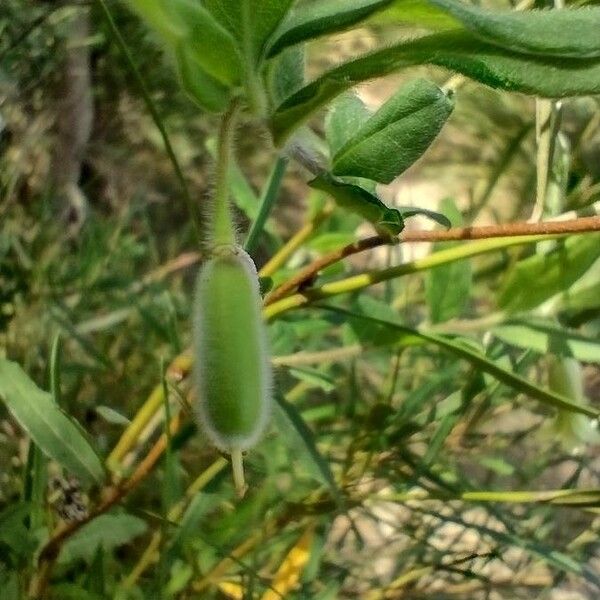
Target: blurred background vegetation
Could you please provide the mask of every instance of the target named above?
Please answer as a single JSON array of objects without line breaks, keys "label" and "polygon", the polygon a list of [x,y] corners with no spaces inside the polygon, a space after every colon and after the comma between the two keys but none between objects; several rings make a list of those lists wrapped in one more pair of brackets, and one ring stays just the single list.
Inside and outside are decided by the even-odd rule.
[{"label": "blurred background vegetation", "polygon": [[[277,385],[291,413],[276,406],[267,438],[248,457],[249,494],[236,501],[227,469],[187,419],[156,469],[129,497],[62,550],[50,593],[57,598],[387,598],[594,599],[600,592],[598,494],[565,502],[493,503],[460,499],[462,493],[477,490],[551,490],[600,488],[597,437],[588,418],[557,414],[439,347],[384,336],[377,325],[317,310],[292,312],[269,325],[273,354],[278,358]],[[101,455],[108,455],[129,421],[161,379],[162,368],[187,348],[190,336],[190,297],[198,259],[182,189],[138,88],[95,3],[3,0],[0,6],[0,354],[20,363],[41,388],[48,389],[51,344],[60,335],[61,406],[81,423]],[[581,401],[600,401],[600,265],[597,238],[585,248],[572,280],[550,285],[517,323],[505,296],[528,286],[545,286],[544,269],[535,263],[535,246],[513,249],[394,280],[350,299],[374,316],[453,335],[497,365]],[[457,225],[528,220],[536,198],[535,100],[458,81],[455,113],[429,153],[382,194],[392,203],[439,208]],[[121,4],[110,6],[160,114],[194,200],[201,204],[211,186],[209,151],[216,124],[185,98],[154,37]],[[43,522],[22,532],[11,520],[10,507],[24,497],[31,482],[28,439],[6,412],[0,415],[0,598],[20,598],[35,548],[60,513],[43,480]],[[595,207],[600,199],[600,100],[588,98],[564,101],[547,210],[552,214]],[[295,233],[324,201],[291,166],[256,258],[259,267]],[[245,123],[239,135],[239,169],[234,195],[240,232],[245,232],[275,155],[262,132]],[[356,217],[334,213],[273,278],[279,283],[310,258],[370,232]],[[374,26],[315,45],[310,70],[374,46],[388,35]],[[396,262],[430,251],[418,245],[376,251],[325,271],[323,280]],[[561,341],[580,341],[575,359],[549,355],[534,334],[550,326]],[[378,107],[404,80],[395,78],[363,86],[358,92],[369,106]],[[189,485],[213,465],[202,491],[187,498],[180,514],[168,516]],[[155,421],[129,460],[129,465],[151,445],[162,428]],[[172,374],[173,404],[179,407],[190,383]],[[438,69],[416,69],[434,80],[444,85],[449,75]],[[155,538],[158,552],[144,559],[144,552]],[[310,430],[293,426],[299,415]],[[431,227],[417,218],[410,227]],[[51,484],[57,468],[48,464]]]}]

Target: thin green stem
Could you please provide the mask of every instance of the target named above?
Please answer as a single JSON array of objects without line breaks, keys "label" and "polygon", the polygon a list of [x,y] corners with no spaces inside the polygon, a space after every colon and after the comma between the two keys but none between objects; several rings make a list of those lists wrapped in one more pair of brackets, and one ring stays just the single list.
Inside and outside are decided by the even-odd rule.
[{"label": "thin green stem", "polygon": [[517,503],[522,504],[537,503],[550,504],[578,508],[584,507],[596,503],[600,494],[600,489],[593,488],[585,489],[571,489],[528,491],[522,490],[500,491],[491,490],[458,492],[454,493],[442,493],[420,490],[381,495],[374,494],[367,499],[367,503],[372,500],[377,501],[404,502],[411,501],[446,500],[459,500],[469,502]]},{"label": "thin green stem", "polygon": [[259,212],[251,227],[244,245],[245,250],[250,254],[254,251],[264,228],[266,222],[276,201],[288,163],[288,158],[279,156],[275,164],[261,198]]},{"label": "thin green stem", "polygon": [[235,119],[239,106],[239,100],[234,100],[231,104],[228,111],[223,115],[219,132],[215,170],[215,187],[212,205],[213,214],[209,238],[213,246],[235,244],[235,234],[230,209],[229,201],[230,195],[229,176],[233,141],[235,130]]},{"label": "thin green stem", "polygon": [[142,76],[125,41],[118,28],[107,5],[105,0],[97,0],[108,25],[111,34],[124,57],[133,76],[140,89],[143,99],[154,122],[160,133],[168,156],[180,184],[198,244],[201,242],[201,222],[199,208],[193,200],[190,193],[180,164],[176,156],[169,137],[161,117]]}]

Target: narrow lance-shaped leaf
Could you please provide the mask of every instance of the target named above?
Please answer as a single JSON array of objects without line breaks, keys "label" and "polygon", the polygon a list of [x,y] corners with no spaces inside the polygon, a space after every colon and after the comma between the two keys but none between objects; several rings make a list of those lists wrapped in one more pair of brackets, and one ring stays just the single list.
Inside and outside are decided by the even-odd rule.
[{"label": "narrow lance-shaped leaf", "polygon": [[343,503],[343,497],[336,483],[335,478],[326,459],[323,457],[318,448],[312,431],[294,405],[290,403],[281,396],[276,394],[275,398],[277,405],[281,412],[289,422],[304,444],[305,448],[315,465],[323,480],[327,485],[334,500],[341,506]]},{"label": "narrow lance-shaped leaf", "polygon": [[515,312],[531,309],[539,305],[556,294],[565,291],[587,271],[600,256],[600,234],[591,233],[577,236],[572,236],[546,254],[536,254],[517,263],[513,270],[509,272],[499,298],[499,306],[506,311]]},{"label": "narrow lance-shaped leaf", "polygon": [[417,160],[433,142],[453,110],[453,103],[450,97],[434,84],[426,80],[419,79],[410,82],[404,86],[394,95],[369,119],[356,132],[336,153],[333,159],[333,174],[340,176],[364,177],[383,183],[389,183]]},{"label": "narrow lance-shaped leaf", "polygon": [[39,389],[18,364],[0,358],[0,396],[15,419],[43,452],[85,482],[102,482],[104,475],[102,464],[98,456],[85,438],[80,429],[54,402],[50,394]]},{"label": "narrow lance-shaped leaf", "polygon": [[[532,54],[582,58],[600,56],[600,8],[592,7],[558,10],[508,11],[491,11],[469,4],[455,0],[428,0],[428,3],[437,7],[456,18],[467,29],[482,39],[511,50]],[[402,7],[403,1],[399,0],[398,4]]]},{"label": "narrow lance-shaped leaf", "polygon": [[[319,3],[313,10],[299,9],[289,14],[274,36],[269,52],[271,56],[288,46],[357,26],[377,13],[383,13],[375,19],[382,23],[399,21],[433,29],[454,29],[462,27],[470,31],[480,38],[505,48],[526,53],[580,58],[600,55],[600,9],[596,7],[541,11],[487,10],[471,4],[454,0],[329,0]],[[565,35],[564,31],[575,31],[577,35]]]},{"label": "narrow lance-shaped leaf", "polygon": [[529,319],[525,321],[509,321],[496,326],[491,330],[494,335],[506,343],[520,348],[531,349],[543,355],[550,353],[566,357],[573,357],[581,361],[586,361],[600,364],[600,338],[596,337],[586,336],[575,330],[567,329],[551,322]]},{"label": "narrow lance-shaped leaf", "polygon": [[329,71],[294,94],[281,105],[272,117],[271,126],[276,142],[281,143],[291,131],[334,97],[362,82],[389,74],[413,66],[425,64],[437,65],[459,73],[492,87],[512,91],[517,91],[547,97],[561,97],[596,94],[600,92],[600,58],[587,58],[581,59],[538,56],[516,53],[477,39],[473,34],[465,31],[451,31],[424,37],[413,41],[403,42],[359,58]]},{"label": "narrow lance-shaped leaf", "polygon": [[267,52],[269,57],[274,56],[287,47],[325,35],[346,30],[361,22],[371,15],[391,5],[394,0],[325,0],[310,6],[300,6],[289,14],[275,33]]},{"label": "narrow lance-shaped leaf", "polygon": [[547,405],[563,410],[586,415],[593,418],[598,418],[600,414],[597,410],[589,406],[580,404],[552,391],[540,387],[514,373],[503,368],[483,355],[464,345],[449,338],[416,330],[391,320],[372,317],[368,315],[348,310],[335,306],[321,305],[321,308],[344,315],[351,319],[365,320],[381,327],[389,343],[391,330],[398,332],[398,341],[407,336],[411,344],[418,340],[422,343],[431,343],[448,352],[465,360],[482,371],[491,375],[502,383]]}]

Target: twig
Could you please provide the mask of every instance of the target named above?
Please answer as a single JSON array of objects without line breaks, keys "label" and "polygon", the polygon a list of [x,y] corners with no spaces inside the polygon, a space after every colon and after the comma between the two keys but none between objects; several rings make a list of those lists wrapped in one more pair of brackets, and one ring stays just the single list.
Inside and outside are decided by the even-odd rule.
[{"label": "twig", "polygon": [[303,285],[314,280],[322,269],[352,255],[384,245],[402,243],[425,242],[462,241],[529,235],[566,234],[585,232],[600,231],[600,217],[594,216],[562,221],[551,221],[540,223],[519,222],[510,224],[456,228],[445,230],[404,232],[399,238],[393,239],[383,236],[375,236],[358,241],[318,258],[285,282],[278,288],[269,294],[265,301],[266,306],[270,305],[292,293]]},{"label": "twig", "polygon": [[293,292],[304,284],[312,281],[322,269],[347,257],[382,245],[393,243],[399,243],[399,239],[390,240],[390,237],[378,236],[374,236],[350,244],[338,250],[333,251],[317,259],[308,265],[269,294],[265,300],[265,306],[269,305]]}]

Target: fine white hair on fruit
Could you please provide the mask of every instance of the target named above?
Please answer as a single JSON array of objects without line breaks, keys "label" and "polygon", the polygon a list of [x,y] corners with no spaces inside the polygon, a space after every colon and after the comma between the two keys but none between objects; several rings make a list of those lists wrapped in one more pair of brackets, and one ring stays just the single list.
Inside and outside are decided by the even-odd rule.
[{"label": "fine white hair on fruit", "polygon": [[240,452],[251,448],[263,434],[270,415],[272,390],[272,374],[265,326],[261,312],[261,302],[257,270],[251,258],[241,247],[234,245],[222,245],[214,248],[211,257],[201,266],[197,280],[194,301],[194,330],[195,380],[198,397],[195,404],[197,418],[203,430],[214,445],[228,453]]}]

